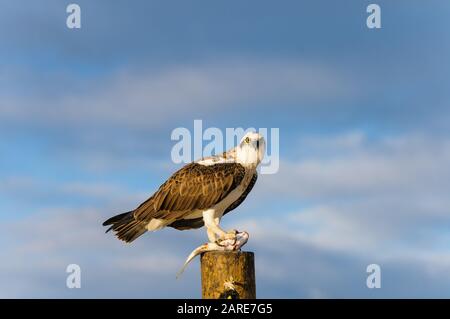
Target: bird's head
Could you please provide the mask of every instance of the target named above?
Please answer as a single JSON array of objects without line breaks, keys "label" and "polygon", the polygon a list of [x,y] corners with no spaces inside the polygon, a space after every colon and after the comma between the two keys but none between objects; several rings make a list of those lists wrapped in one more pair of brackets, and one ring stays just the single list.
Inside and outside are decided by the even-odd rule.
[{"label": "bird's head", "polygon": [[250,132],[245,134],[236,149],[236,156],[237,162],[245,166],[253,166],[255,167],[260,164],[264,156],[265,152],[265,142],[264,138],[261,134],[254,132]]}]

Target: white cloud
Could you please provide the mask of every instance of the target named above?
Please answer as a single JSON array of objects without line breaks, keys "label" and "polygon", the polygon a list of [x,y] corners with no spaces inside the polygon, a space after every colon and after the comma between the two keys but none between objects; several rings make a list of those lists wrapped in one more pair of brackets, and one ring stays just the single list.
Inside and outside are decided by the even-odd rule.
[{"label": "white cloud", "polygon": [[66,91],[57,92],[52,96],[33,96],[32,100],[13,96],[6,97],[0,107],[0,114],[16,120],[40,122],[55,126],[71,124],[84,125],[88,124],[107,125],[116,125],[120,128],[127,127],[140,128],[159,127],[168,121],[189,117],[227,114],[230,109],[249,110],[256,112],[264,105],[270,105],[292,103],[298,104],[309,101],[324,101],[341,97],[347,97],[355,94],[351,80],[338,71],[321,65],[296,61],[240,60],[196,65],[182,65],[160,70],[151,69],[144,72],[130,71],[121,71],[112,77],[93,83],[93,88],[81,94],[77,91],[72,94],[69,86]]},{"label": "white cloud", "polygon": [[[185,286],[186,280],[191,282],[195,273],[187,272],[184,281],[176,281],[175,276],[194,244],[200,244],[203,239],[197,238],[199,234],[166,230],[155,234],[148,234],[131,245],[118,241],[111,233],[105,234],[105,228],[100,225],[107,215],[99,213],[99,209],[60,209],[54,208],[18,221],[2,223],[0,237],[4,246],[1,251],[0,277],[1,283],[0,296],[8,298],[13,297],[99,297],[112,296],[131,297],[135,296],[148,297],[181,296],[183,292],[194,296],[197,285]],[[75,291],[65,288],[66,266],[72,263],[80,265],[82,272],[82,289]]]},{"label": "white cloud", "polygon": [[[301,153],[298,161],[284,160],[280,163],[280,173],[267,178],[271,180],[264,184],[270,191],[293,194],[305,199],[319,198],[323,199],[347,196],[353,197],[384,193],[386,196],[395,191],[397,196],[403,196],[414,193],[419,193],[421,198],[435,194],[442,195],[443,187],[449,185],[450,171],[446,164],[450,159],[450,141],[444,138],[438,139],[433,136],[424,136],[406,135],[402,137],[390,138],[382,138],[378,140],[366,141],[363,137],[358,137],[349,150],[347,143],[338,149],[336,145],[334,151],[328,155],[323,155],[336,140],[341,141],[342,137],[324,138],[314,146],[321,149],[308,153]],[[302,152],[302,144],[298,148]],[[305,143],[309,145],[311,140]],[[304,149],[311,151],[308,147]]]},{"label": "white cloud", "polygon": [[[84,206],[76,202],[89,200],[100,204],[104,207],[115,211],[128,207],[134,207],[139,202],[148,198],[149,194],[148,190],[131,190],[125,186],[112,183],[93,181],[80,181],[76,179],[72,181],[62,181],[47,179],[45,180],[23,176],[10,176],[0,180],[0,191],[3,195],[7,196],[10,201],[14,201],[20,204],[29,203],[34,209],[29,214],[39,214],[43,206],[47,211],[49,210],[45,203],[49,201],[53,203],[51,210],[57,210],[64,211],[68,208]],[[65,200],[69,201],[73,207],[64,204]],[[148,185],[150,190],[152,185]]]},{"label": "white cloud", "polygon": [[[348,133],[342,136],[305,138],[307,147],[314,140],[314,149],[306,148],[297,161],[283,161],[280,165],[280,173],[272,176],[265,176],[260,179],[256,194],[260,197],[292,201],[296,199],[297,204],[286,219],[279,217],[278,222],[290,232],[290,236],[323,249],[330,249],[362,256],[374,256],[378,258],[387,259],[393,256],[424,256],[426,252],[432,251],[444,256],[450,253],[443,243],[448,236],[450,200],[447,193],[450,188],[450,140],[433,136],[411,134],[397,137],[385,137],[378,140],[370,140],[366,137],[356,134],[357,138],[348,138]],[[334,151],[324,154],[330,147]],[[345,143],[332,143],[345,140]]]}]

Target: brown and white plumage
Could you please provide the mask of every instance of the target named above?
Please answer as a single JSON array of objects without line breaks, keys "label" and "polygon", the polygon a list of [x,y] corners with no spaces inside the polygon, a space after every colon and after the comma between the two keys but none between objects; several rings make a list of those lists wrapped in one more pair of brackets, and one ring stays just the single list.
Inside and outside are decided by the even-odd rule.
[{"label": "brown and white plumage", "polygon": [[132,211],[115,216],[104,222],[103,226],[110,226],[108,230],[113,230],[119,239],[129,242],[134,240],[147,231],[153,231],[165,227],[171,227],[181,230],[198,228],[206,225],[210,241],[216,241],[216,236],[223,237],[229,234],[220,228],[219,223],[222,216],[239,206],[245,199],[253,187],[257,179],[256,167],[261,162],[265,147],[264,139],[258,133],[248,133],[238,146],[221,155],[207,158],[186,165],[175,173],[148,199]]}]

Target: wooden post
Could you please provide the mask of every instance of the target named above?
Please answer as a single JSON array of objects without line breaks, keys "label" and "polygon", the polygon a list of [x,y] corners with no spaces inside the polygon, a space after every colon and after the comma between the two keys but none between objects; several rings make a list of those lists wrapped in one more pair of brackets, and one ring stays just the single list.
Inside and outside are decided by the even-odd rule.
[{"label": "wooden post", "polygon": [[201,270],[202,292],[202,298],[207,299],[256,299],[255,275],[254,256],[254,252],[228,251],[213,251],[201,253]]}]

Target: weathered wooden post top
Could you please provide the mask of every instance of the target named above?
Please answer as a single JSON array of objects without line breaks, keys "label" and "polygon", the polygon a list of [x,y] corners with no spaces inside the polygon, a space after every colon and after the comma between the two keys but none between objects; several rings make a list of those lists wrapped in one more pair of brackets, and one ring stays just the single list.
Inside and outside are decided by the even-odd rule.
[{"label": "weathered wooden post top", "polygon": [[254,258],[254,252],[232,251],[210,251],[201,254],[201,271],[202,293],[202,298],[207,299],[256,299],[255,271]]}]

